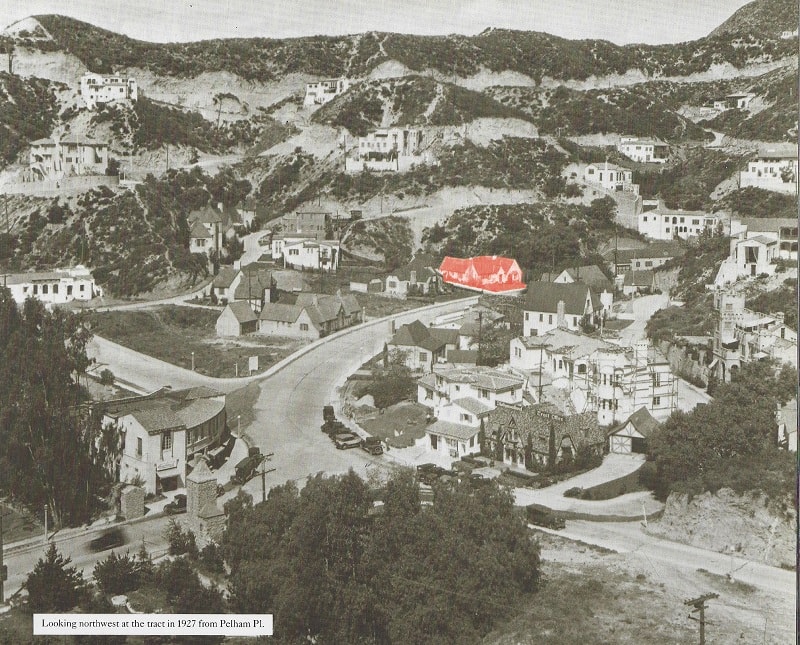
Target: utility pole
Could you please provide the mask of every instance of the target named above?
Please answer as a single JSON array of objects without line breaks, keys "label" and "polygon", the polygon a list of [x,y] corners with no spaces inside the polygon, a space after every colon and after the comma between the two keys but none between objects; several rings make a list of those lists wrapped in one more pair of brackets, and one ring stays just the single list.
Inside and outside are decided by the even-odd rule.
[{"label": "utility pole", "polygon": [[0,504],[0,606],[4,604],[4,582],[6,579],[6,568],[4,564],[3,553],[4,548],[3,543],[3,523],[4,507]]},{"label": "utility pole", "polygon": [[700,624],[700,645],[705,645],[705,613],[706,603],[708,600],[718,598],[718,594],[714,593],[709,593],[694,599],[688,600],[684,602],[685,605],[693,607],[692,613],[699,612],[699,619],[689,615],[689,619],[698,621]]},{"label": "utility pole", "polygon": [[262,502],[266,502],[266,496],[265,475],[268,473],[275,472],[276,468],[266,469],[265,466],[266,462],[271,459],[274,455],[274,453],[269,453],[264,456],[260,473],[261,478],[262,490]]},{"label": "utility pole", "polygon": [[5,218],[6,230],[6,234],[10,233],[9,219],[8,214],[8,208],[7,199],[8,195],[4,193],[4,198]]},{"label": "utility pole", "polygon": [[478,353],[477,364],[480,365],[482,364],[482,313],[480,310],[478,313],[478,321],[479,325],[478,332]]}]

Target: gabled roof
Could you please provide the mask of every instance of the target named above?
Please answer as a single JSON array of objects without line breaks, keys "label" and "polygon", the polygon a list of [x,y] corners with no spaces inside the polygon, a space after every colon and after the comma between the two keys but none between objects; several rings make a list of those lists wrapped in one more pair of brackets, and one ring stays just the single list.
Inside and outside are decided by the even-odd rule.
[{"label": "gabled roof", "polygon": [[279,303],[266,303],[260,313],[259,318],[261,320],[280,322],[293,323],[298,319],[304,308],[296,305],[291,305]]},{"label": "gabled roof", "polygon": [[777,244],[777,240],[771,237],[763,235],[759,235],[742,241],[743,243],[750,242],[757,242],[766,246],[775,245]]},{"label": "gabled roof", "polygon": [[238,275],[239,271],[230,266],[222,266],[212,282],[212,286],[216,288],[226,288],[230,287],[234,279]]},{"label": "gabled roof", "polygon": [[355,296],[351,294],[347,294],[343,295],[339,293],[335,295],[317,294],[305,292],[297,294],[296,305],[317,307],[324,321],[335,319],[338,315],[340,307],[343,310],[345,315],[349,316],[359,312],[361,308]]},{"label": "gabled roof", "polygon": [[419,347],[434,352],[444,348],[447,344],[457,345],[458,341],[458,330],[430,328],[426,326],[418,320],[400,327],[392,338],[389,344],[400,347]]},{"label": "gabled roof", "polygon": [[575,282],[582,283],[594,288],[599,289],[613,290],[613,283],[603,272],[597,265],[587,265],[584,266],[569,268],[565,270]]},{"label": "gabled roof", "polygon": [[492,406],[488,406],[477,400],[471,397],[464,397],[452,401],[452,404],[462,408],[467,411],[478,416],[482,416],[490,412],[493,408]]},{"label": "gabled roof", "polygon": [[608,434],[614,434],[628,423],[631,423],[636,430],[642,437],[647,438],[656,430],[659,428],[660,424],[653,417],[647,408],[643,406],[630,415],[626,421],[609,430]]},{"label": "gabled roof", "polygon": [[781,228],[798,228],[798,220],[795,218],[741,218],[738,220],[742,226],[746,226],[748,233],[759,233],[763,232],[778,233]]},{"label": "gabled roof", "polygon": [[450,383],[469,384],[474,387],[499,392],[517,388],[523,385],[523,379],[515,374],[483,366],[457,368],[436,369],[434,375],[442,378]]},{"label": "gabled roof", "polygon": [[410,277],[411,271],[416,271],[416,282],[424,282],[437,276],[437,272],[435,268],[439,263],[431,254],[418,254],[406,265],[395,270],[391,275],[402,281],[409,281]]},{"label": "gabled roof", "polygon": [[477,350],[450,350],[447,354],[447,361],[454,364],[466,364],[473,365],[477,364],[478,354]]},{"label": "gabled roof", "polygon": [[29,146],[55,146],[55,141],[50,138],[42,138],[37,140],[30,142]]},{"label": "gabled roof", "polygon": [[192,211],[187,217],[188,222],[198,221],[203,224],[222,223],[222,218],[221,214],[217,209],[210,205],[207,205],[199,209]]},{"label": "gabled roof", "polygon": [[250,303],[248,300],[238,300],[228,304],[227,307],[233,314],[239,323],[243,323],[252,322],[258,320],[258,316],[254,312]]},{"label": "gabled roof", "polygon": [[208,231],[203,224],[198,221],[193,221],[190,231],[190,238],[197,239],[211,239],[212,237]]},{"label": "gabled roof", "polygon": [[591,299],[593,308],[597,308],[598,302],[596,297],[587,285],[579,283],[566,284],[546,282],[529,282],[524,309],[528,311],[551,313],[557,313],[559,301],[564,301],[564,314],[582,316],[585,312],[585,305],[588,293]]},{"label": "gabled roof", "polygon": [[243,275],[234,292],[234,299],[239,300],[244,300],[254,298],[261,298],[265,290],[272,288],[272,273],[266,269],[258,268],[251,268],[252,264],[242,269]]}]

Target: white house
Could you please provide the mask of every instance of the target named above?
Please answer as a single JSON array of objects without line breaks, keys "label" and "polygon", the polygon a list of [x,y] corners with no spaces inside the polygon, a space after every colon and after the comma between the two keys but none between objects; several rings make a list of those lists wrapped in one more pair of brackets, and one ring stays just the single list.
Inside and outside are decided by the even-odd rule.
[{"label": "white house", "polygon": [[643,212],[638,215],[638,231],[650,239],[667,241],[678,237],[684,239],[697,236],[706,231],[714,231],[722,221],[718,216],[699,211],[672,210],[661,207],[657,209]]},{"label": "white house", "polygon": [[78,135],[67,135],[58,140],[46,138],[37,140],[30,143],[29,164],[26,177],[33,181],[56,179],[67,177],[85,175],[102,175],[106,173],[108,165],[108,144]]},{"label": "white house", "polygon": [[418,402],[431,408],[436,421],[426,428],[426,446],[428,450],[453,458],[459,458],[464,455],[478,453],[480,449],[478,437],[481,425],[499,402],[512,403],[522,403],[523,379],[514,374],[490,368],[473,366],[464,368],[439,368],[418,380]]},{"label": "white house", "polygon": [[609,452],[619,454],[646,454],[649,437],[658,429],[659,425],[646,407],[642,407],[629,416],[625,422],[608,431]]},{"label": "white house", "polygon": [[138,89],[135,79],[122,75],[103,75],[91,73],[86,73],[81,78],[79,92],[88,108],[92,111],[98,104],[115,102],[125,100],[136,101],[138,97]]},{"label": "white house", "polygon": [[222,214],[211,205],[207,205],[192,212],[187,216],[187,221],[190,231],[190,252],[210,254],[214,252],[220,253],[222,249]]},{"label": "white house", "polygon": [[16,302],[21,304],[30,296],[46,304],[64,304],[74,300],[87,301],[103,295],[102,289],[96,285],[91,272],[82,265],[78,265],[73,268],[67,269],[58,269],[47,272],[35,272],[16,274],[5,274],[4,282]]},{"label": "white house", "polygon": [[577,331],[585,320],[593,324],[599,321],[602,309],[599,297],[587,285],[580,283],[569,284],[544,282],[529,283],[524,305],[523,334],[527,336],[542,334],[550,330],[560,327]]},{"label": "white house", "polygon": [[754,160],[749,161],[746,169],[740,172],[740,187],[755,187],[784,193],[797,194],[798,186],[797,180],[798,174],[798,148],[796,143],[787,143],[783,144],[772,144],[760,147]]},{"label": "white house", "polygon": [[121,455],[119,465],[119,481],[130,482],[138,478],[142,480],[145,492],[155,494],[163,490],[172,490],[185,485],[187,466],[194,456],[217,446],[227,437],[227,423],[225,395],[205,387],[175,391],[163,389],[148,395],[104,402],[104,423],[116,423],[120,434]]},{"label": "white house", "polygon": [[424,154],[423,147],[425,139],[423,129],[408,127],[392,127],[379,129],[359,138],[358,150],[356,158],[346,157],[345,162],[345,170],[349,172],[360,172],[364,170],[378,171],[401,171],[408,170],[412,165],[429,163],[433,161],[429,155]]},{"label": "white house", "polygon": [[713,107],[718,110],[724,111],[730,109],[740,109],[745,110],[749,109],[751,101],[755,98],[755,94],[749,93],[734,93],[714,99],[713,103]]},{"label": "white house", "polygon": [[282,257],[286,268],[334,271],[338,269],[340,258],[340,247],[339,242],[330,240],[318,241],[307,239],[283,239]]},{"label": "white house", "polygon": [[304,99],[304,106],[322,105],[332,100],[337,96],[347,91],[351,85],[351,81],[346,78],[336,78],[332,79],[325,79],[315,82],[306,84],[306,91]]},{"label": "white house", "polygon": [[227,304],[215,323],[216,333],[218,337],[225,337],[232,336],[237,337],[258,331],[258,316],[253,310],[250,304],[247,300],[241,300]]},{"label": "white house", "polygon": [[438,362],[447,358],[450,351],[458,349],[459,345],[459,330],[427,327],[417,319],[411,323],[402,325],[387,344],[389,350],[402,352],[405,358],[405,366],[414,371],[423,371],[430,372]]},{"label": "white house", "polygon": [[386,277],[384,294],[388,296],[405,299],[410,295],[425,295],[438,292],[441,285],[441,279],[436,268],[438,262],[431,256],[424,254],[418,254],[406,265],[397,269]]},{"label": "white house", "polygon": [[606,161],[605,163],[589,164],[584,170],[583,179],[586,183],[598,185],[611,192],[632,192],[638,195],[639,188],[638,185],[633,183],[631,170],[619,166]]},{"label": "white house", "polygon": [[294,304],[280,303],[266,303],[259,316],[259,332],[265,334],[314,340],[339,330],[363,322],[362,310],[354,296],[337,294],[333,296],[321,294],[300,293]]},{"label": "white house", "polygon": [[652,139],[633,137],[622,137],[620,143],[617,144],[617,150],[627,157],[634,161],[642,163],[664,163],[668,160],[669,154],[669,146],[664,142]]}]

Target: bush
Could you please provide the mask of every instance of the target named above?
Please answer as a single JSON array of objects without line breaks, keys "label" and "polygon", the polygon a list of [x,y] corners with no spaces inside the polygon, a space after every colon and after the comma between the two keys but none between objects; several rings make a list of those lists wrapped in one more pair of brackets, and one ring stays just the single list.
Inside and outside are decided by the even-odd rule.
[{"label": "bush", "polygon": [[224,572],[224,562],[221,549],[215,542],[211,542],[200,551],[200,560],[203,565],[209,572],[216,573],[220,573]]},{"label": "bush", "polygon": [[100,383],[103,385],[110,386],[114,384],[115,380],[115,376],[111,370],[106,368],[100,372]]},{"label": "bush", "polygon": [[169,555],[178,555],[187,554],[191,557],[196,558],[198,553],[195,536],[189,529],[184,530],[173,518],[166,530],[166,535],[169,545]]},{"label": "bush", "polygon": [[138,568],[135,559],[128,555],[118,556],[113,552],[105,559],[95,565],[93,573],[94,578],[101,590],[106,594],[117,595],[126,593],[137,588],[139,583]]},{"label": "bush", "polygon": [[581,487],[573,487],[567,490],[562,494],[566,497],[573,498],[581,498],[584,491]]}]

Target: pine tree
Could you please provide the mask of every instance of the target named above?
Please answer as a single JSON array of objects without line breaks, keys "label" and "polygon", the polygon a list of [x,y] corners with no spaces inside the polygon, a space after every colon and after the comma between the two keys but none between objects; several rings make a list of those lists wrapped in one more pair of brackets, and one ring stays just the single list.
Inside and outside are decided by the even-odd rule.
[{"label": "pine tree", "polygon": [[43,559],[39,560],[29,575],[25,584],[29,595],[28,606],[31,612],[63,612],[71,609],[80,603],[85,597],[87,588],[82,573],[73,566],[69,566],[71,559],[60,554],[54,543],[51,543]]}]

